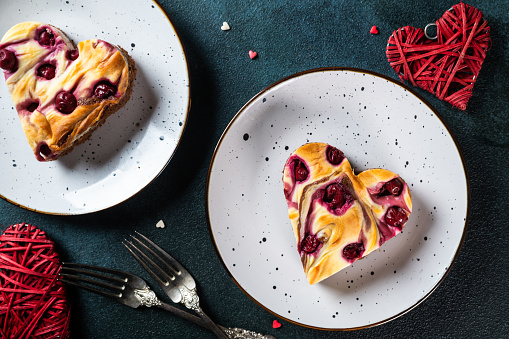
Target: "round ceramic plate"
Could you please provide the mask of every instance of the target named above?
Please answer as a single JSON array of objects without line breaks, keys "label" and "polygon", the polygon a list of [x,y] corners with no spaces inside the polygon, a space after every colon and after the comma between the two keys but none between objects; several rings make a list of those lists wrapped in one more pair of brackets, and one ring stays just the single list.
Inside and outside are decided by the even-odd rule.
[{"label": "round ceramic plate", "polygon": [[23,207],[45,213],[58,214],[83,214],[108,208],[129,198],[149,184],[167,165],[175,151],[185,127],[189,106],[189,79],[186,59],[182,44],[170,20],[156,2],[151,0],[69,1],[49,0],[44,2],[20,0],[2,6],[2,19],[0,23],[0,36],[12,26],[22,21],[39,21],[61,28],[76,44],[83,40],[98,38],[123,47],[134,59],[138,70],[131,98],[125,106],[108,119],[104,125],[97,130],[87,142],[78,146],[69,154],[53,162],[43,163],[37,161],[26,139],[4,81],[0,81],[0,170],[3,178],[0,182],[0,196]]},{"label": "round ceramic plate", "polygon": [[[469,185],[463,161],[454,139],[436,112],[413,91],[389,78],[362,70],[333,68],[313,70],[291,76],[262,91],[244,106],[229,125],[219,142],[209,169],[207,200],[207,210],[213,240],[226,269],[241,289],[260,305],[281,318],[309,327],[341,330],[362,328],[386,322],[406,312],[421,302],[438,286],[449,270],[463,241],[469,204]],[[413,212],[403,232],[363,259],[318,284],[309,285],[303,271],[287,211],[282,182],[283,167],[289,156],[297,147],[309,142],[324,142],[342,149],[357,173],[370,168],[385,168],[401,175],[409,185],[413,199]]]}]

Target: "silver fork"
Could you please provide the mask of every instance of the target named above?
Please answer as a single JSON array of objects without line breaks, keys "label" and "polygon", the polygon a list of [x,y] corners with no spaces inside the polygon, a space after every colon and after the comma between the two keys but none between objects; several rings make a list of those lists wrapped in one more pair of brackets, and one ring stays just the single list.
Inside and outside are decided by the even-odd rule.
[{"label": "silver fork", "polygon": [[[108,268],[74,263],[62,263],[62,267],[59,276],[59,280],[67,284],[75,286],[112,299],[119,303],[133,308],[137,308],[141,306],[150,307],[157,307],[163,309],[194,323],[202,327],[207,328],[207,326],[201,318],[161,301],[142,278],[127,272]],[[229,328],[218,326],[228,335],[229,339],[276,339],[270,335],[265,336],[254,332],[238,328]]]},{"label": "silver fork", "polygon": [[[137,231],[136,233],[138,237],[131,235],[133,241],[125,240],[123,243],[135,258],[139,262],[170,298],[175,303],[181,303],[186,307],[196,312],[209,326],[212,325],[209,329],[217,328],[209,317],[204,313],[199,304],[199,298],[196,289],[196,284],[194,279],[184,267],[171,256],[152,241]],[[246,336],[236,336],[233,338],[268,338],[271,336],[266,336],[250,331],[242,330],[246,332]],[[232,335],[228,329],[221,333],[214,332],[218,337],[222,334],[226,333],[231,339]],[[150,253],[151,257],[146,254],[146,252]],[[154,262],[153,257],[158,263]]]}]

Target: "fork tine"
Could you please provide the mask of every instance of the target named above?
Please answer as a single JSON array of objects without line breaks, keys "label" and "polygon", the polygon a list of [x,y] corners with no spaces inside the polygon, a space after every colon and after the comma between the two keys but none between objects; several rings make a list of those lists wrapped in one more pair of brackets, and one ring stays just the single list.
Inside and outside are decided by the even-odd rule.
[{"label": "fork tine", "polygon": [[[66,263],[62,263],[59,280],[66,283],[76,286],[107,297],[119,299],[121,295],[120,291],[125,289],[126,278],[121,278],[117,276],[119,275],[125,276],[123,272],[116,270],[82,264]],[[124,284],[122,286],[111,284],[101,280],[96,279],[103,279],[107,281]],[[96,271],[98,271],[118,275],[116,276],[107,275]],[[98,278],[93,280],[89,277]],[[86,276],[77,275],[78,273]],[[113,292],[115,291],[119,291],[118,293]],[[110,289],[108,291],[103,289]],[[98,287],[104,288],[102,289],[96,287]],[[84,268],[89,270],[82,269]]]},{"label": "fork tine", "polygon": [[[120,278],[116,276],[114,276],[103,274],[98,272],[80,269],[70,267],[62,266],[61,272],[72,272],[79,273],[91,276],[97,278],[106,280],[111,282],[124,283],[126,282],[126,278]],[[61,275],[67,275],[69,274],[61,273]],[[115,285],[110,285],[113,286]]]},{"label": "fork tine", "polygon": [[168,277],[171,281],[175,279],[176,275],[180,275],[182,273],[180,269],[172,267],[157,253],[152,249],[133,235],[130,237],[137,242],[144,249],[148,252],[156,259],[165,266],[170,269],[170,271],[175,273],[171,275],[165,271],[154,261],[133,244],[131,243],[141,254],[144,254],[144,258],[152,265],[162,274]]},{"label": "fork tine", "polygon": [[[135,239],[157,257],[160,262],[164,264],[164,266],[170,268],[173,272],[177,272],[176,278],[181,280],[184,285],[189,289],[193,289],[196,288],[196,283],[194,279],[186,269],[175,259],[171,255],[165,251],[151,240],[139,232],[135,231],[138,236],[154,248],[152,249],[135,237],[131,235],[131,237]],[[156,251],[158,252],[156,255]]]},{"label": "fork tine", "polygon": [[93,266],[84,264],[68,263],[62,263],[61,269],[59,273],[59,280],[68,284],[76,286],[100,295],[108,297],[120,303],[136,309],[143,304],[141,299],[136,296],[137,291],[144,291],[149,288],[145,281],[139,277],[129,273],[118,270],[102,267]]},{"label": "fork tine", "polygon": [[[106,296],[110,298],[116,298],[114,299],[120,298],[121,295],[117,293],[117,294],[113,293],[97,288],[91,286],[87,284],[80,283],[69,279],[77,278],[79,277],[73,277],[60,275],[62,276],[58,279],[61,281],[67,284],[73,285],[80,288],[87,290],[100,295]],[[93,281],[92,279],[84,279],[80,278],[82,279],[75,279],[81,281],[86,281],[90,283],[97,284],[97,281]]]},{"label": "fork tine", "polygon": [[[154,248],[159,251],[159,253],[169,260],[174,267],[172,267],[167,264],[165,265],[171,268],[172,270],[176,271],[178,270],[177,274],[179,274],[179,272],[185,271],[184,267],[169,254],[161,248],[151,240],[142,234],[137,231],[135,231],[136,234],[140,236],[140,237]],[[163,259],[162,262],[166,262]],[[132,235],[130,236],[134,238]],[[153,250],[152,253],[154,253]]]},{"label": "fork tine", "polygon": [[166,285],[168,281],[163,281],[141,257],[150,262],[156,267],[160,269],[153,261],[130,241],[126,240],[123,243],[125,247],[129,250],[134,257],[143,267],[156,282],[161,285]]},{"label": "fork tine", "polygon": [[128,273],[118,270],[104,267],[88,265],[87,264],[75,263],[63,262],[62,264],[62,268],[71,268],[69,267],[88,269],[94,271],[98,271],[127,278]]},{"label": "fork tine", "polygon": [[[182,302],[183,297],[182,293],[179,288],[177,284],[175,284],[176,278],[170,280],[167,274],[158,266],[141,250],[135,245],[131,242],[126,239],[124,244],[134,257],[138,261],[157,283],[165,292],[170,298],[173,302],[178,303]],[[164,280],[158,275],[154,271],[146,262],[146,261],[150,262],[155,267],[166,276],[168,277],[168,279]]]},{"label": "fork tine", "polygon": [[100,280],[92,279],[87,277],[81,276],[65,273],[60,273],[60,276],[64,278],[91,284],[110,289],[115,290],[121,291],[124,289],[123,286],[114,285]]}]

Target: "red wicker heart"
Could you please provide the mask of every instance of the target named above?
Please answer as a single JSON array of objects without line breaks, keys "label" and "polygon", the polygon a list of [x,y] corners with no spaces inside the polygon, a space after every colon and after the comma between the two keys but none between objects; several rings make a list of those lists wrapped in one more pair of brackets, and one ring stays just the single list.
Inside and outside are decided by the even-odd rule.
[{"label": "red wicker heart", "polygon": [[472,94],[472,90],[490,45],[490,29],[481,11],[467,4],[460,3],[445,12],[441,18],[436,21],[437,39],[433,40],[427,39],[424,29],[406,26],[393,32],[388,41],[386,52],[389,63],[398,74],[402,82],[409,81],[413,86],[417,86],[460,109],[464,111]]},{"label": "red wicker heart", "polygon": [[66,299],[65,287],[57,278],[61,264],[54,247],[54,243],[47,237],[46,233],[33,226],[24,223],[10,226],[0,237],[0,338],[69,338],[70,334],[69,328],[70,308]]}]

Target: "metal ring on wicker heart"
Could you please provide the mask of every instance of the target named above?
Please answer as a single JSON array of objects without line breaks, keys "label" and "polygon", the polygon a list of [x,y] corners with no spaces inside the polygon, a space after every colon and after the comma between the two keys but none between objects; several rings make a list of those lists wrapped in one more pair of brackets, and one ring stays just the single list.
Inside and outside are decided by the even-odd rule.
[{"label": "metal ring on wicker heart", "polygon": [[[433,26],[437,27],[437,24],[435,23],[429,23],[429,24],[425,26],[424,31],[425,36],[429,39],[432,40],[436,40],[438,37],[438,31],[434,33],[437,34],[433,37],[429,35],[427,31],[429,27]],[[452,12],[453,8],[452,7],[447,11]]]},{"label": "metal ring on wicker heart", "polygon": [[437,34],[433,37],[429,35],[427,31],[429,27],[433,26],[437,27],[437,24],[435,23],[430,23],[424,27],[424,33],[426,37],[427,38],[431,40],[436,40],[438,37],[438,32],[434,33]]}]

